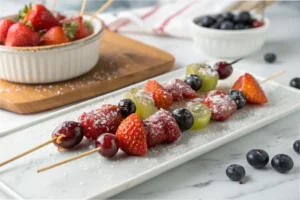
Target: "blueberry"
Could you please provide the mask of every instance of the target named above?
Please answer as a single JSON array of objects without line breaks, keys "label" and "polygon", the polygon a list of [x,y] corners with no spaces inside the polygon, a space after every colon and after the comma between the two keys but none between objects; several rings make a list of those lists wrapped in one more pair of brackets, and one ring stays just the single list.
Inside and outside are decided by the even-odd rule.
[{"label": "blueberry", "polygon": [[191,86],[192,89],[196,91],[197,91],[201,88],[202,84],[202,81],[200,77],[196,75],[192,74],[190,75],[188,75],[185,79],[185,83],[186,83]]},{"label": "blueberry", "polygon": [[228,94],[233,101],[235,101],[236,105],[237,105],[237,109],[241,109],[242,108],[246,105],[247,101],[245,96],[244,93],[238,90],[230,90],[228,93]]},{"label": "blueberry", "polygon": [[269,156],[267,152],[263,150],[259,149],[252,149],[247,153],[246,158],[249,164],[253,167],[257,169],[263,168],[268,164],[269,160]]},{"label": "blueberry", "polygon": [[180,108],[175,110],[174,110],[172,114],[181,130],[184,131],[189,129],[193,126],[194,120],[192,113],[188,110],[184,108]]},{"label": "blueberry", "polygon": [[271,164],[274,169],[278,172],[283,173],[285,173],[289,171],[293,168],[294,164],[292,159],[288,155],[282,154],[278,154],[272,158]]},{"label": "blueberry", "polygon": [[214,24],[215,23],[215,19],[213,17],[209,16],[203,16],[205,17],[201,17],[199,21],[198,20],[197,24],[204,27],[208,27]]},{"label": "blueberry", "polygon": [[300,149],[299,146],[300,140],[296,140],[293,145],[293,148],[295,151],[296,152],[299,154],[300,153]]},{"label": "blueberry", "polygon": [[272,53],[266,53],[264,57],[264,60],[268,63],[274,63],[276,60],[276,54]]},{"label": "blueberry", "polygon": [[290,86],[295,88],[300,89],[300,78],[298,77],[293,79],[292,79],[290,83]]},{"label": "blueberry", "polygon": [[230,165],[226,170],[226,174],[230,180],[235,181],[240,181],[244,178],[246,173],[244,167],[241,166],[236,164],[232,164],[234,165]]},{"label": "blueberry", "polygon": [[124,118],[128,116],[133,113],[135,113],[136,109],[136,106],[134,102],[130,99],[122,99],[124,100],[120,100],[120,102],[118,104],[118,108],[120,109],[121,113]]},{"label": "blueberry", "polygon": [[229,21],[225,21],[221,23],[220,28],[220,29],[225,30],[232,30],[234,26],[235,25],[231,22]]},{"label": "blueberry", "polygon": [[230,12],[226,12],[228,13],[224,13],[221,15],[224,20],[233,21],[234,17],[234,15]]},{"label": "blueberry", "polygon": [[241,23],[237,23],[239,24],[235,24],[234,27],[235,30],[240,30],[245,29],[245,25]]},{"label": "blueberry", "polygon": [[245,11],[239,13],[235,16],[235,20],[236,22],[245,23],[249,23],[247,22],[251,21],[251,16],[249,12]]}]

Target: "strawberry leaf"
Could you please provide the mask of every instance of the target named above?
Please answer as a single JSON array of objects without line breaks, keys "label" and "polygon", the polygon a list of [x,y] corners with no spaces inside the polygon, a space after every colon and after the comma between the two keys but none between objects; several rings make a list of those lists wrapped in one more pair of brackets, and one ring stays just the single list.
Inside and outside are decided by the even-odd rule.
[{"label": "strawberry leaf", "polygon": [[23,19],[29,11],[30,10],[32,6],[30,2],[29,6],[25,5],[25,7],[19,11],[19,19]]},{"label": "strawberry leaf", "polygon": [[76,22],[70,22],[72,23],[64,24],[63,26],[63,30],[65,35],[66,35],[72,40],[76,37],[76,33],[79,28],[78,23]]}]

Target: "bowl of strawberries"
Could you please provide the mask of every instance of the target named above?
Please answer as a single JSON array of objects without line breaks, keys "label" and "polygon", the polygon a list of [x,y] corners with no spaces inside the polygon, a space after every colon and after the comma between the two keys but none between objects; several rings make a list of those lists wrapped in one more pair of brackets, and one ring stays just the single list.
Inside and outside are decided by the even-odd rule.
[{"label": "bowl of strawberries", "polygon": [[102,22],[98,17],[86,14],[79,16],[68,17],[57,13],[52,13],[44,6],[40,4],[26,6],[21,10],[18,15],[8,16],[0,19],[0,78],[14,82],[30,84],[38,84],[62,81],[77,77],[91,70],[97,64],[99,57],[99,47],[100,39],[104,32],[104,27]]}]

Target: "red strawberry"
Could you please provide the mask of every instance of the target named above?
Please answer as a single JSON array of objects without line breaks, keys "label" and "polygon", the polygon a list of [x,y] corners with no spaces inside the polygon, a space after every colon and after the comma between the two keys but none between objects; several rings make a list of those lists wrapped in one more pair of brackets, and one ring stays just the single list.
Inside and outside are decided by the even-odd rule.
[{"label": "red strawberry", "polygon": [[71,26],[76,27],[75,35],[73,36],[69,35],[70,39],[76,40],[81,39],[88,36],[89,34],[88,29],[84,26],[83,21],[83,19],[80,15],[79,17],[75,17],[66,19],[62,21],[63,24]]},{"label": "red strawberry", "polygon": [[156,91],[156,90],[160,90],[164,88],[156,81],[154,80],[148,80],[145,85],[144,88],[144,90],[150,93],[152,93]]},{"label": "red strawberry", "polygon": [[172,95],[164,90],[164,89],[157,81],[153,80],[148,80],[145,85],[144,88],[144,90],[150,93],[152,93],[152,97],[155,102],[156,107],[159,108],[167,109],[172,105],[173,101]]},{"label": "red strawberry", "polygon": [[138,156],[142,156],[146,154],[148,150],[147,148],[146,133],[144,126],[142,121],[137,114],[133,113],[134,114],[129,115],[120,125],[118,129],[117,128],[116,137],[118,138],[120,149],[124,151],[126,153],[132,155]]},{"label": "red strawberry", "polygon": [[59,13],[55,13],[54,16],[58,21],[64,20],[66,17],[66,16]]},{"label": "red strawberry", "polygon": [[167,92],[162,89],[159,89],[155,91],[152,95],[152,97],[154,101],[157,108],[160,108],[167,109],[171,106],[173,102],[173,98],[171,94]]},{"label": "red strawberry", "polygon": [[245,75],[239,77],[239,78],[234,84],[232,88],[234,90],[238,90],[242,91],[245,95],[247,100],[247,103],[260,104],[267,103],[268,101],[268,100],[263,91],[260,85],[252,75],[248,73],[243,74]]},{"label": "red strawberry", "polygon": [[214,90],[214,91],[209,92],[206,96],[203,102],[206,105],[210,108],[212,116],[211,114],[211,117],[212,119],[218,121],[224,121],[228,119],[236,110],[237,108],[236,104],[230,97],[230,96],[225,93],[221,91]]},{"label": "red strawberry", "polygon": [[175,120],[171,114],[171,113],[165,110],[161,109],[151,116],[145,120],[144,121],[147,133],[146,132],[147,137],[147,141],[148,147],[153,147],[164,142],[170,142],[170,143],[175,141],[181,136],[181,132],[179,127]]},{"label": "red strawberry", "polygon": [[35,31],[44,30],[48,30],[52,27],[61,25],[60,24],[59,22],[47,8],[40,4],[34,4],[36,5],[32,5],[27,6],[27,4],[24,9],[19,12],[19,18],[27,24],[29,24],[33,27]]},{"label": "red strawberry", "polygon": [[252,24],[253,27],[255,28],[263,26],[265,24],[263,22],[255,20]]},{"label": "red strawberry", "polygon": [[153,147],[154,147],[159,144],[163,143],[166,139],[166,137],[163,125],[165,124],[161,121],[157,120],[152,120],[148,118],[147,120],[144,120],[144,124],[146,132],[147,142],[148,148]]},{"label": "red strawberry", "polygon": [[115,133],[123,118],[117,106],[108,104],[102,106],[98,109],[90,111],[91,112],[83,113],[79,118],[79,120],[83,128],[85,137],[89,139],[96,140],[101,134],[106,133],[110,133],[115,134]]},{"label": "red strawberry", "polygon": [[174,101],[179,101],[184,99],[185,98],[195,98],[198,96],[196,92],[187,84],[183,81],[179,79],[174,79],[176,80],[170,81],[165,85],[165,90],[170,93],[171,93]]},{"label": "red strawberry", "polygon": [[70,40],[64,32],[63,28],[60,26],[56,26],[51,28],[42,36],[41,41],[41,45],[52,45],[65,43],[70,42]]},{"label": "red strawberry", "polygon": [[13,25],[15,22],[13,20],[9,19],[4,19],[0,21],[0,44],[4,44],[7,36],[8,31],[12,24]]},{"label": "red strawberry", "polygon": [[39,44],[40,38],[39,33],[35,32],[29,27],[19,22],[12,25],[11,26],[8,31],[6,40],[5,41],[5,46],[18,46],[22,47],[27,46],[36,46]]}]

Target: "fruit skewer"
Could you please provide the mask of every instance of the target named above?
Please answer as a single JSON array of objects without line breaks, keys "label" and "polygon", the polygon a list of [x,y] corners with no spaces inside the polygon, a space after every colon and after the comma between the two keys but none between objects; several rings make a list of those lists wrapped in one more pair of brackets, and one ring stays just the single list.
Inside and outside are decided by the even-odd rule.
[{"label": "fruit skewer", "polygon": [[52,143],[57,146],[59,150],[66,149],[70,149],[74,147],[79,144],[82,140],[84,135],[83,134],[82,128],[80,124],[76,122],[67,121],[69,122],[65,122],[59,126],[53,131],[52,135],[52,139],[49,140],[37,146],[7,160],[1,163],[0,162],[0,167],[20,158],[25,156],[35,151]]},{"label": "fruit skewer", "polygon": [[95,147],[95,149],[93,149],[84,153],[81,154],[62,161],[49,166],[43,168],[38,170],[37,173],[42,172],[50,169],[67,163],[72,161],[83,157],[97,152],[104,157],[110,158],[111,157],[112,157],[118,152],[119,148],[118,140],[114,134],[107,133],[100,135],[96,142]]}]

